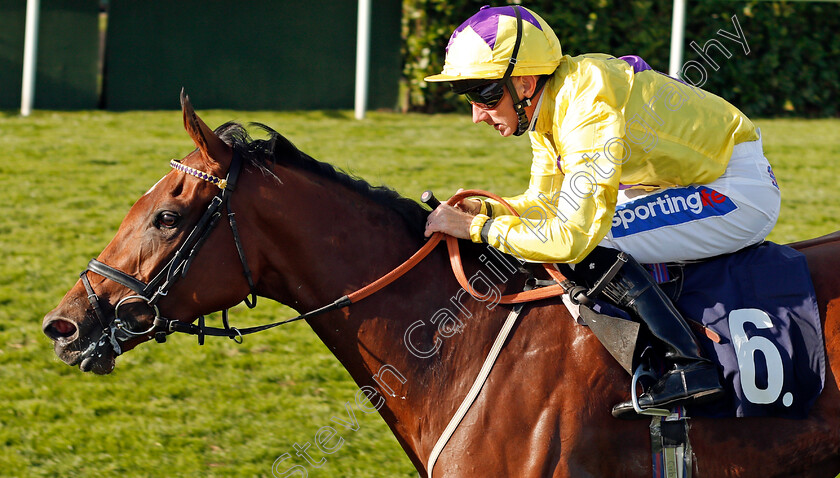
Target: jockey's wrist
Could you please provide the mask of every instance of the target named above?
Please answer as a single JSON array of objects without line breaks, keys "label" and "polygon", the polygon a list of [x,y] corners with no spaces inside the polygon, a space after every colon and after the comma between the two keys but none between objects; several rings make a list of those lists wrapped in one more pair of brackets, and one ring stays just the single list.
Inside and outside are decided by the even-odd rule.
[{"label": "jockey's wrist", "polygon": [[481,233],[483,228],[490,218],[483,214],[477,214],[473,219],[470,225],[470,238],[472,242],[479,243],[483,242]]},{"label": "jockey's wrist", "polygon": [[485,222],[480,231],[480,237],[482,243],[489,244],[489,239],[490,227],[494,220],[491,218]]}]

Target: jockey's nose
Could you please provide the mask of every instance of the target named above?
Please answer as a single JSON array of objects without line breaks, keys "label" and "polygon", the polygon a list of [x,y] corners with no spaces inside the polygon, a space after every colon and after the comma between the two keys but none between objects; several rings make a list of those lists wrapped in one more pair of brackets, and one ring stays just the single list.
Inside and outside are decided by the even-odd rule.
[{"label": "jockey's nose", "polygon": [[472,111],[472,119],[475,124],[485,121],[488,116],[487,111],[474,105],[471,105]]}]

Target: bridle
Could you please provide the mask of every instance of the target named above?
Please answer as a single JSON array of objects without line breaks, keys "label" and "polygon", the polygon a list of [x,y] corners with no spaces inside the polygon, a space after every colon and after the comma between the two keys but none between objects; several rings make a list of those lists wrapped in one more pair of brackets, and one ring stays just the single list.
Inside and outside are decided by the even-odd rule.
[{"label": "bridle", "polygon": [[[226,208],[235,244],[250,291],[244,302],[250,309],[256,306],[257,298],[251,271],[246,258],[230,202],[230,197],[236,187],[242,167],[242,155],[234,148],[230,167],[226,178],[222,179],[184,165],[175,159],[169,162],[173,168],[216,185],[221,190],[211,201],[204,213],[167,265],[147,284],[122,271],[94,259],[89,262],[87,269],[79,275],[87,293],[89,301],[103,329],[102,337],[81,353],[83,360],[96,352],[96,348],[110,342],[116,356],[122,353],[121,343],[135,338],[152,335],[158,343],[165,342],[169,333],[180,332],[198,336],[198,343],[203,345],[205,336],[222,336],[241,343],[243,336],[270,329],[288,323],[309,318],[353,304],[373,294],[402,276],[427,256],[444,237],[443,233],[435,233],[424,246],[402,264],[370,284],[327,305],[291,318],[268,324],[240,329],[229,325],[227,308],[222,311],[223,328],[205,326],[204,315],[198,317],[198,325],[162,317],[156,303],[168,293],[178,279],[185,276],[198,252],[222,216],[222,207]],[[97,296],[88,278],[88,272],[94,272],[127,288],[136,293],[120,299],[114,309],[114,320],[106,327],[106,320]],[[544,268],[557,284],[541,288],[502,296],[498,303],[508,304],[527,302],[562,295],[570,285],[557,269],[547,264]],[[154,313],[154,322],[147,330],[135,331],[119,316],[120,307],[130,300],[139,300],[146,303]],[[481,296],[471,286],[465,276],[456,238],[447,235],[446,240],[453,270],[460,285],[473,297]],[[448,200],[448,205],[455,205],[464,198],[471,196],[491,197],[506,206],[512,213],[517,214],[501,197],[484,191],[462,190]]]},{"label": "bridle", "polygon": [[[120,343],[134,338],[153,334],[158,342],[165,341],[167,333],[182,330],[199,335],[199,342],[203,343],[203,335],[222,335],[241,341],[241,334],[234,328],[229,327],[226,308],[223,312],[224,334],[215,334],[205,329],[202,315],[198,326],[162,317],[156,304],[163,297],[167,295],[177,280],[186,275],[199,250],[212,232],[223,214],[222,209],[226,208],[235,244],[250,291],[244,302],[250,309],[256,306],[256,294],[251,271],[246,258],[230,202],[230,196],[235,191],[242,166],[242,155],[234,148],[230,167],[226,178],[222,179],[189,167],[176,160],[170,162],[170,167],[218,186],[219,190],[195,226],[167,264],[150,282],[145,283],[122,271],[94,259],[89,262],[87,269],[79,275],[87,293],[89,301],[100,323],[105,327],[106,320],[101,308],[99,298],[94,291],[88,278],[88,272],[93,272],[132,290],[135,294],[122,298],[117,304],[114,311],[114,319],[103,332],[103,337],[110,341],[116,355],[121,355]],[[131,300],[138,300],[146,303],[154,313],[154,323],[146,330],[134,332],[118,314],[122,305]],[[104,344],[101,338],[99,343]]]}]

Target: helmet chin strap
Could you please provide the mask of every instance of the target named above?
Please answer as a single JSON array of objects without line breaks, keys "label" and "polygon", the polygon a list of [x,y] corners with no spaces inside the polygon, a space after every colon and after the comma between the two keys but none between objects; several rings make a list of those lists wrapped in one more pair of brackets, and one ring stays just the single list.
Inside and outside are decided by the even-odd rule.
[{"label": "helmet chin strap", "polygon": [[525,110],[525,108],[531,104],[531,99],[538,94],[548,77],[542,77],[538,83],[532,96],[524,99],[520,101],[517,93],[511,79],[511,76],[517,62],[518,54],[522,38],[522,18],[519,10],[519,6],[513,6],[517,25],[516,37],[508,66],[500,83],[506,87],[513,100],[513,106],[518,118],[517,130],[513,135],[520,136],[528,130],[529,122]]},{"label": "helmet chin strap", "polygon": [[517,129],[513,134],[516,136],[520,136],[527,131],[530,123],[525,112],[525,108],[531,105],[532,100],[542,89],[548,79],[548,76],[541,76],[537,83],[533,94],[529,97],[525,98],[520,101],[515,88],[511,79],[509,77],[506,82],[506,86],[513,102],[513,107],[517,115],[518,121]]}]

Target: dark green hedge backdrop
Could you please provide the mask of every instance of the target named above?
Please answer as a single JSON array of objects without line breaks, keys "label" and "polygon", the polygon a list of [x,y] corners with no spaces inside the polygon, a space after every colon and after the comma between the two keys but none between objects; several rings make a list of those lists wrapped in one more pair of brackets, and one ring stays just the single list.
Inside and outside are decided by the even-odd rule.
[{"label": "dark green hedge backdrop", "polygon": [[[794,116],[815,117],[838,116],[840,109],[840,2],[701,1],[689,0],[686,15],[684,62],[694,60],[701,62],[709,74],[703,88],[725,98],[751,116]],[[634,54],[641,56],[655,69],[667,72],[670,50],[672,0],[590,0],[574,1],[536,0],[521,2],[462,0],[403,0],[404,108],[417,111],[448,111],[464,107],[464,100],[453,97],[445,85],[427,84],[421,80],[426,75],[438,72],[442,66],[445,47],[452,30],[484,5],[522,4],[540,14],[555,30],[566,54],[574,55],[592,52],[608,53],[615,56]],[[717,38],[732,56],[728,58],[712,47],[708,53],[720,68],[716,71],[688,46],[692,40],[702,47],[711,38]],[[750,48],[749,54],[738,44],[717,34],[718,29],[736,33],[731,18],[735,15]],[[691,78],[699,78],[699,73],[689,73]]]}]

